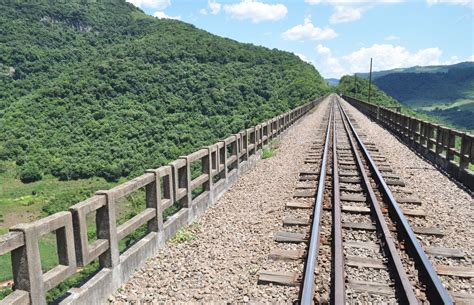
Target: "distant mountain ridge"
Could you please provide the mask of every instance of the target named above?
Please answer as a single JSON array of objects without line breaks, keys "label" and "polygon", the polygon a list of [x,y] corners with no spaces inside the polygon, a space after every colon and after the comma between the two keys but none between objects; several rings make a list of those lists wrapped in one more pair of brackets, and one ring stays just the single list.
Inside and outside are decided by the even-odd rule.
[{"label": "distant mountain ridge", "polygon": [[333,86],[337,86],[339,84],[340,80],[336,78],[326,78],[325,81],[329,84],[327,85]]},{"label": "distant mountain ridge", "polygon": [[[399,101],[418,111],[435,116],[456,127],[470,130],[474,130],[474,62],[465,62],[454,65],[440,66],[415,67],[375,72],[373,74],[373,82],[382,90]],[[358,74],[362,78],[368,74]]]},{"label": "distant mountain ridge", "polygon": [[[474,67],[474,62],[468,62],[463,62],[451,65],[443,65],[421,66],[417,66],[405,68],[398,68],[389,70],[377,71],[372,73],[372,78],[375,79],[387,75],[397,73],[447,73],[450,69],[457,68],[469,68]],[[367,78],[369,77],[369,73],[356,73],[357,77]]]}]

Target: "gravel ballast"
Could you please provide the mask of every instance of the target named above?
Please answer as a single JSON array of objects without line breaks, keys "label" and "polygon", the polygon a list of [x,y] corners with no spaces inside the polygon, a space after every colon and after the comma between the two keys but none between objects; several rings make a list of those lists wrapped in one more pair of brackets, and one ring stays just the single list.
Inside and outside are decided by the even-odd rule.
[{"label": "gravel ballast", "polygon": [[[140,269],[109,299],[110,303],[119,304],[142,302],[157,302],[174,303],[179,302],[284,303],[288,304],[297,300],[299,288],[283,286],[258,284],[258,273],[263,270],[302,272],[302,263],[269,262],[268,255],[276,246],[272,235],[279,231],[301,232],[299,228],[283,228],[282,219],[286,216],[306,216],[307,212],[295,210],[285,210],[285,203],[292,201],[300,170],[304,169],[303,162],[312,143],[321,136],[321,120],[328,107],[330,99],[326,99],[316,110],[305,117],[291,128],[279,140],[279,147],[275,156],[258,162],[255,168],[239,179],[216,204],[212,206],[186,230],[186,241],[170,241],[161,250],[158,256],[152,258]],[[387,131],[370,120],[346,102],[344,107],[350,111],[359,128],[387,160],[394,172],[405,182],[408,189],[422,201],[420,208],[426,211],[426,219],[409,218],[409,223],[427,227],[437,227],[446,235],[442,238],[423,235],[418,237],[423,247],[434,246],[463,249],[467,256],[458,263],[465,266],[472,264],[474,249],[473,200],[470,195],[427,162],[418,156]],[[465,293],[474,293],[474,284],[472,279],[463,280],[443,279],[443,284],[452,283],[447,285],[449,290]],[[345,232],[345,238],[361,241],[372,240],[367,232]],[[296,244],[280,244],[280,249],[305,249],[304,243]],[[350,216],[343,220],[359,221],[366,220],[366,217]],[[430,257],[436,263],[438,258]],[[380,272],[380,279],[386,275]],[[400,187],[394,186],[392,191]]]},{"label": "gravel ballast", "polygon": [[240,179],[216,204],[211,207],[194,224],[195,240],[178,243],[168,243],[160,252],[159,256],[152,258],[131,277],[129,281],[109,299],[113,303],[131,302],[136,300],[145,301],[185,302],[194,301],[204,302],[217,301],[247,302],[256,300],[272,302],[289,302],[297,297],[297,287],[289,287],[257,284],[259,272],[267,260],[268,254],[274,246],[273,233],[282,230],[282,219],[285,214],[284,206],[292,197],[300,168],[306,153],[315,137],[315,133],[328,103],[327,99],[313,112],[294,125],[281,139],[279,147],[275,156],[258,162],[256,167]]}]

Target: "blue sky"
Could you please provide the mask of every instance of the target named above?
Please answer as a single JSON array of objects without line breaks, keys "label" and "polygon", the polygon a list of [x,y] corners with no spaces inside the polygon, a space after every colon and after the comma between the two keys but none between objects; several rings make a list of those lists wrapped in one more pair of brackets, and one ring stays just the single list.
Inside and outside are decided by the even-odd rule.
[{"label": "blue sky", "polygon": [[474,62],[474,0],[287,0],[127,0],[157,18],[176,18],[217,35],[234,39],[239,41],[292,52],[314,65],[324,77],[338,77],[356,72],[364,72],[368,70],[370,58],[374,57],[374,70],[381,70],[418,65],[450,64],[468,60]]}]

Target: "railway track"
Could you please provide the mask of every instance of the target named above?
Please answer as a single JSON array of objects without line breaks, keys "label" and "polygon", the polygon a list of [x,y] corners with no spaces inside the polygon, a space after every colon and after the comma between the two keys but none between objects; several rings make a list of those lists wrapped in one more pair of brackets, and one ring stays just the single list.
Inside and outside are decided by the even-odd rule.
[{"label": "railway track", "polygon": [[317,138],[309,150],[300,173],[293,200],[286,205],[291,215],[282,221],[287,230],[275,233],[274,239],[283,246],[272,250],[270,258],[277,261],[291,262],[290,267],[283,271],[264,271],[260,273],[259,282],[294,286],[299,287],[299,297],[296,301],[301,304],[324,303],[340,304],[357,302],[364,303],[389,303],[412,304],[424,303],[439,304],[453,304],[452,298],[447,292],[429,258],[420,244],[415,234],[431,236],[443,235],[435,228],[410,225],[411,219],[425,217],[419,201],[391,169],[385,157],[379,153],[376,147],[364,139],[364,135],[357,132],[356,127],[336,96],[332,96],[327,112],[323,117]]}]

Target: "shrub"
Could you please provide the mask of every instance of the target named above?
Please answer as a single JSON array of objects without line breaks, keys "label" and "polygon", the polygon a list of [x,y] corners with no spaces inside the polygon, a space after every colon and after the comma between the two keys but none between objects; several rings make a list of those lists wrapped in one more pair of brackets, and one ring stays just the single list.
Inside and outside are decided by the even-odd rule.
[{"label": "shrub", "polygon": [[20,172],[20,180],[24,183],[29,183],[41,180],[42,178],[42,173],[39,167],[36,163],[32,162],[30,162],[23,165]]}]

